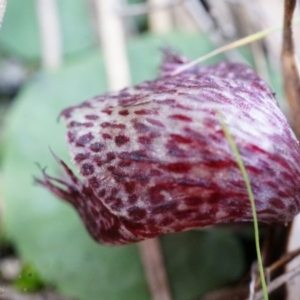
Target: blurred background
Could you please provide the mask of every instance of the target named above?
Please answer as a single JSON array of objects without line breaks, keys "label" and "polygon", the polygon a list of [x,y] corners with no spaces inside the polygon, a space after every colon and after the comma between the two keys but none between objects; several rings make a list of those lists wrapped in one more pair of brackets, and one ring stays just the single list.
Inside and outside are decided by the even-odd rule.
[{"label": "blurred background", "polygon": [[[9,0],[0,33],[0,241],[0,299],[24,300],[29,299],[70,299],[87,300],[152,299],[136,245],[112,248],[94,243],[85,230],[73,209],[41,188],[33,185],[33,175],[40,176],[36,163],[46,166],[49,173],[59,176],[60,170],[50,153],[49,146],[60,157],[69,162],[64,135],[66,128],[56,119],[62,109],[79,103],[96,95],[157,77],[162,59],[161,47],[170,47],[191,60],[208,53],[216,48],[258,31],[281,23],[283,14],[283,0],[223,0],[17,0]],[[252,225],[236,230],[221,227],[165,236],[160,238],[172,299],[201,299],[211,291],[237,284],[243,285],[241,280],[247,273],[255,257],[252,229]],[[203,63],[210,64],[223,60],[239,61],[252,66],[262,78],[271,85],[283,110],[286,110],[282,89],[282,81],[280,67],[281,33],[277,32],[247,46],[227,52]],[[300,34],[296,27],[295,41]]]}]

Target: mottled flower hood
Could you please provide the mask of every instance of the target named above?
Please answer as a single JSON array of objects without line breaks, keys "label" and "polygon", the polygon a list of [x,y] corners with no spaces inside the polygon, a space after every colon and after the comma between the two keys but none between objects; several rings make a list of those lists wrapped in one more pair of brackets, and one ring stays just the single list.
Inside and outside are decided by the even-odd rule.
[{"label": "mottled flower hood", "polygon": [[223,131],[216,110],[221,111],[228,128],[236,143],[249,176],[254,195],[258,220],[265,223],[290,221],[300,211],[300,174],[298,164],[300,160],[299,145],[293,133],[268,86],[247,66],[236,63],[224,62],[209,66],[200,66],[170,77],[170,73],[189,60],[167,52],[160,78],[115,92],[96,97],[81,104],[64,110],[62,116],[68,126],[67,139],[72,160],[80,172],[81,179],[77,178],[67,166],[57,158],[66,171],[67,177],[61,180],[53,178],[45,174],[43,179],[38,181],[58,196],[72,204],[79,213],[88,230],[97,242],[109,244],[127,244],[171,232],[176,232],[219,223],[251,221],[252,217],[250,202],[241,172]]}]

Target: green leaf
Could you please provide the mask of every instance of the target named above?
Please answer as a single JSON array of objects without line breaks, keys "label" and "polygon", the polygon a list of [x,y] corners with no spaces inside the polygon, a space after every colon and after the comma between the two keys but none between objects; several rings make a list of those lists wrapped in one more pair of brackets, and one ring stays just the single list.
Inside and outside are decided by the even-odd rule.
[{"label": "green leaf", "polygon": [[[215,48],[212,43],[205,35],[188,34],[184,33],[174,32],[167,35],[155,36],[148,34],[143,35],[139,38],[131,41],[128,46],[128,55],[129,59],[132,63],[131,71],[134,83],[155,78],[157,75],[162,56],[159,51],[164,47],[170,47],[175,49],[178,53],[183,55],[192,60],[210,52]],[[221,61],[225,57],[220,55],[204,62],[205,65],[215,63]]]},{"label": "green leaf", "polygon": [[242,250],[238,241],[230,233],[223,230],[214,230],[208,231],[193,231],[177,234],[169,235],[162,237],[162,242],[168,271],[174,295],[174,299],[196,299],[202,294],[211,290],[217,289],[226,283],[230,283],[239,278],[244,268],[244,264]]},{"label": "green leaf", "polygon": [[[33,265],[42,278],[55,286],[64,293],[78,299],[86,300],[150,299],[149,293],[136,245],[117,247],[109,247],[96,244],[87,233],[75,211],[67,204],[55,198],[46,190],[33,184],[32,175],[41,176],[35,162],[48,166],[48,173],[59,176],[61,171],[49,151],[49,147],[70,165],[64,136],[65,128],[63,124],[55,122],[62,108],[80,103],[86,99],[104,92],[106,88],[102,57],[100,53],[96,52],[53,73],[44,72],[35,77],[21,92],[7,119],[6,143],[4,159],[3,187],[4,193],[4,225],[9,236],[14,240],[23,259]],[[243,256],[241,248],[236,239],[227,232],[191,232],[166,236],[162,238],[163,248],[173,293],[175,299],[192,299],[210,289],[218,287],[238,278],[243,270]],[[128,47],[129,57],[134,83],[155,77],[157,72],[158,62],[162,59],[156,47],[164,45],[166,40],[194,58],[210,50],[210,44],[203,44],[207,39],[193,34],[189,36],[176,33],[169,35],[165,39],[149,36],[131,42]]]},{"label": "green leaf", "polygon": [[[9,0],[0,35],[0,44],[3,49],[20,58],[32,61],[39,61],[41,58],[40,38],[36,5],[37,1],[33,0]],[[83,0],[62,0],[57,1],[59,13],[59,20],[61,28],[64,54],[69,55],[88,49],[94,46],[96,41],[95,34],[92,29],[91,18],[87,1]]]}]

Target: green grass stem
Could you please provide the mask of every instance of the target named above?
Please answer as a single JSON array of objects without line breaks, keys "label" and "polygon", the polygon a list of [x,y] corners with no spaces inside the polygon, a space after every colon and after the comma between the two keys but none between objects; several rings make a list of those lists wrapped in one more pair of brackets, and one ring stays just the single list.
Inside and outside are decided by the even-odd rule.
[{"label": "green grass stem", "polygon": [[265,277],[264,272],[261,255],[259,240],[259,231],[255,204],[254,197],[250,182],[249,177],[242,159],[237,146],[224,120],[222,113],[218,110],[216,111],[226,138],[234,155],[239,168],[242,174],[245,184],[251,205],[253,220],[255,240],[256,249],[261,283],[262,287],[264,300],[269,300],[268,295]]},{"label": "green grass stem", "polygon": [[[200,57],[199,58],[188,63],[183,65],[183,66],[176,69],[171,75],[174,76],[204,61],[217,55],[225,52],[229,50],[235,49],[239,47],[243,46],[261,39],[273,33],[282,29],[284,25],[279,25],[272,27],[255,33],[240,39],[229,44],[216,49],[205,55]],[[300,17],[298,17],[293,20],[293,25],[299,24],[300,22]]]}]

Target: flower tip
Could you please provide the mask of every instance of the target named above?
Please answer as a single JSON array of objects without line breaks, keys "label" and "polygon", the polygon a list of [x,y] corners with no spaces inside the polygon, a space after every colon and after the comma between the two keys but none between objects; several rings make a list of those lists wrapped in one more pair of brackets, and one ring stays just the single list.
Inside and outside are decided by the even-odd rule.
[{"label": "flower tip", "polygon": [[181,67],[181,66],[190,62],[190,60],[185,57],[180,55],[170,47],[162,47],[161,50],[163,54],[163,61],[160,67],[162,77],[171,75],[173,72],[177,70],[177,68]]}]

